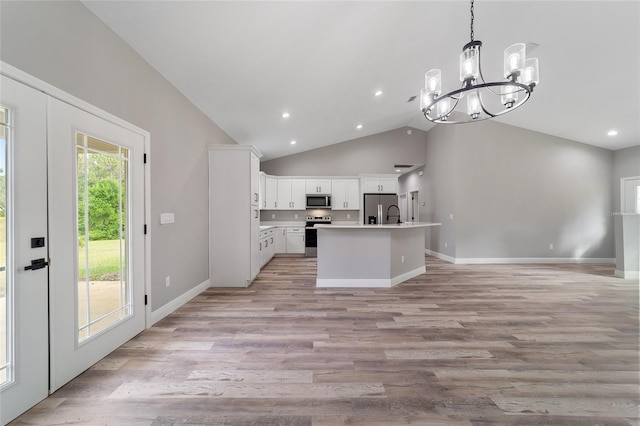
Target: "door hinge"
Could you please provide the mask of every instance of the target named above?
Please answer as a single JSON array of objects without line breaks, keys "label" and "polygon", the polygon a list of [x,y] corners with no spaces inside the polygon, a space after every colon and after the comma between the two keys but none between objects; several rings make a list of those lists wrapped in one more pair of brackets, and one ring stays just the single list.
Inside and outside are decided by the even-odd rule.
[{"label": "door hinge", "polygon": [[143,158],[143,163],[146,164],[147,162],[147,155],[148,154],[144,153]]},{"label": "door hinge", "polygon": [[144,305],[146,306],[148,303],[148,298],[146,294],[144,296]]},{"label": "door hinge", "polygon": [[144,227],[144,235],[148,234],[147,233],[147,224],[145,224]]}]

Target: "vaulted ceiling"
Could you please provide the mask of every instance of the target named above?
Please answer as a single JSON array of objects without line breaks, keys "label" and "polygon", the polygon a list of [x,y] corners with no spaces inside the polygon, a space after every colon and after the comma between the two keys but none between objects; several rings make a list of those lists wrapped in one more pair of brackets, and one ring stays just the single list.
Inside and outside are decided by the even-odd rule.
[{"label": "vaulted ceiling", "polygon": [[[418,101],[408,102],[423,87],[425,70],[440,67],[445,91],[458,88],[458,57],[464,44],[469,41],[469,2],[461,1],[246,2],[240,1],[88,1],[83,3],[239,144],[254,144],[270,159],[405,126],[427,130],[432,127],[419,112]],[[640,144],[640,1],[481,1],[475,2],[475,39],[483,41],[482,64],[486,80],[501,79],[503,50],[515,42],[537,44],[527,55],[539,57],[541,82],[526,105],[498,119],[504,123],[614,150]],[[606,135],[612,128],[619,132],[614,138]]]}]

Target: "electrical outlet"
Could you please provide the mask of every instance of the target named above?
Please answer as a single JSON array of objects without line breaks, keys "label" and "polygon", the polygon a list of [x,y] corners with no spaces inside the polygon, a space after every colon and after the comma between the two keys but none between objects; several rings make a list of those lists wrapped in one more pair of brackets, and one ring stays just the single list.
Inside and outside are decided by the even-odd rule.
[{"label": "electrical outlet", "polygon": [[297,219],[298,219],[298,214],[294,214],[294,218]]},{"label": "electrical outlet", "polygon": [[554,250],[554,245],[553,244],[549,244],[549,250]]},{"label": "electrical outlet", "polygon": [[276,218],[276,214],[274,213],[272,213],[271,218],[274,219]]},{"label": "electrical outlet", "polygon": [[349,214],[347,214],[347,219],[350,219],[351,217],[351,215]]},{"label": "electrical outlet", "polygon": [[403,256],[401,256],[401,263],[404,263],[405,261],[405,257]]},{"label": "electrical outlet", "polygon": [[167,288],[170,287],[171,283],[170,280],[171,282],[170,276],[166,276],[165,279],[165,285]]},{"label": "electrical outlet", "polygon": [[446,241],[444,244],[445,249],[446,248],[448,247],[448,243]]},{"label": "electrical outlet", "polygon": [[450,214],[449,217],[450,220],[453,220],[453,214]]}]

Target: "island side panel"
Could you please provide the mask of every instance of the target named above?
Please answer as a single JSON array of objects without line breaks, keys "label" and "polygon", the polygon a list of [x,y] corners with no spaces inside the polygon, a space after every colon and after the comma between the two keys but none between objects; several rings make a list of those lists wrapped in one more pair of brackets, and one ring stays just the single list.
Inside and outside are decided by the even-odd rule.
[{"label": "island side panel", "polygon": [[413,228],[403,229],[401,228],[391,231],[391,276],[393,281],[393,285],[421,274],[426,271],[424,250],[425,236],[424,228]]},{"label": "island side panel", "polygon": [[380,286],[380,282],[375,280],[383,280],[388,284],[391,277],[390,256],[390,231],[386,229],[341,229],[319,228],[317,233],[318,239],[318,271],[317,275],[319,284],[322,280],[353,280],[351,284],[358,285],[359,280],[371,280],[370,286]]}]

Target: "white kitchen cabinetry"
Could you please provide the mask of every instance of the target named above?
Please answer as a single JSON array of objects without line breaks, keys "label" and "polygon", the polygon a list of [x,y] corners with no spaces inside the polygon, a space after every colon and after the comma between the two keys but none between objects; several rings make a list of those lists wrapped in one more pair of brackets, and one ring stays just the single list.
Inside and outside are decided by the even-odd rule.
[{"label": "white kitchen cabinetry", "polygon": [[265,209],[266,207],[266,175],[264,172],[260,172],[259,177],[260,175],[259,184],[259,205],[260,209]]},{"label": "white kitchen cabinetry", "polygon": [[306,194],[332,194],[332,179],[306,179]]},{"label": "white kitchen cabinetry", "polygon": [[287,227],[286,248],[286,252],[293,254],[305,254],[305,227]]},{"label": "white kitchen cabinetry", "polygon": [[261,231],[259,238],[258,246],[260,262],[260,268],[267,264],[275,254],[275,229],[268,229],[270,230]]},{"label": "white kitchen cabinetry", "polygon": [[332,182],[332,210],[359,210],[360,206],[360,201],[359,180],[357,179],[334,179]]},{"label": "white kitchen cabinetry", "polygon": [[396,194],[398,188],[397,177],[367,177],[363,179],[364,181],[364,188],[363,193],[379,193]]},{"label": "white kitchen cabinetry", "polygon": [[306,207],[305,179],[277,179],[277,204],[276,209],[281,210],[304,210]]},{"label": "white kitchen cabinetry", "polygon": [[276,254],[282,254],[286,253],[286,243],[287,227],[279,227],[275,229],[275,247],[274,249]]},{"label": "white kitchen cabinetry", "polygon": [[260,217],[259,212],[259,159],[262,155],[255,147],[238,145],[212,145],[208,147],[209,163],[209,261],[210,269],[209,273],[210,285],[214,287],[247,287],[257,275],[260,267],[259,238]]},{"label": "white kitchen cabinetry", "polygon": [[277,193],[278,195],[277,179],[273,177],[267,176],[265,178],[265,209],[277,209]]}]

